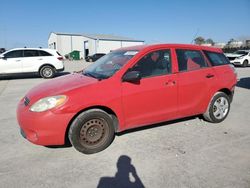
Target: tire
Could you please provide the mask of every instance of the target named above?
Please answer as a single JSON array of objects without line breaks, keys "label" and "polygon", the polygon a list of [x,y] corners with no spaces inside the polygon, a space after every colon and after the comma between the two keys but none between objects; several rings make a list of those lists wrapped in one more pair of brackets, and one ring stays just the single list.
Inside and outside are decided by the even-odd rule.
[{"label": "tire", "polygon": [[229,96],[222,92],[217,92],[213,97],[208,106],[207,110],[203,115],[204,118],[208,121],[214,123],[219,123],[223,121],[227,116],[230,110],[230,101]]},{"label": "tire", "polygon": [[45,65],[47,66],[44,66],[41,68],[39,73],[41,77],[46,78],[44,79],[53,78],[55,74],[55,71],[53,67],[49,66]]},{"label": "tire", "polygon": [[247,67],[248,65],[248,61],[246,60],[244,60],[243,65],[243,67]]},{"label": "tire", "polygon": [[99,152],[107,148],[112,142],[114,138],[115,132],[114,126],[113,123],[112,116],[105,112],[105,111],[97,109],[93,109],[84,112],[78,115],[74,121],[72,123],[69,129],[68,135],[70,142],[74,147],[77,150],[85,154],[91,154]]}]

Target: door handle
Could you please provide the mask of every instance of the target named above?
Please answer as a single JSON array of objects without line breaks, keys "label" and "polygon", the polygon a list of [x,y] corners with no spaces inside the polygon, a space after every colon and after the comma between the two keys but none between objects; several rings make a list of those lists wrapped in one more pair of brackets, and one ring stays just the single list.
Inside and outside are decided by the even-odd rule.
[{"label": "door handle", "polygon": [[20,62],[22,60],[16,60],[16,62]]},{"label": "door handle", "polygon": [[44,60],[41,58],[37,59],[40,60]]},{"label": "door handle", "polygon": [[206,78],[210,78],[214,77],[214,75],[209,73],[209,74],[206,75]]},{"label": "door handle", "polygon": [[167,80],[169,81],[165,82],[165,85],[171,86],[176,84],[176,81],[174,80]]}]

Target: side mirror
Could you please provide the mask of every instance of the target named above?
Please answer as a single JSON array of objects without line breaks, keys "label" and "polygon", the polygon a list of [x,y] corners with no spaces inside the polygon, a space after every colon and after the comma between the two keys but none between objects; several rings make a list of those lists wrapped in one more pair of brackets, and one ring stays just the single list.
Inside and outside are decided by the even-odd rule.
[{"label": "side mirror", "polygon": [[126,73],[125,74],[122,79],[123,82],[136,82],[140,80],[141,79],[141,75],[139,71],[130,71]]}]

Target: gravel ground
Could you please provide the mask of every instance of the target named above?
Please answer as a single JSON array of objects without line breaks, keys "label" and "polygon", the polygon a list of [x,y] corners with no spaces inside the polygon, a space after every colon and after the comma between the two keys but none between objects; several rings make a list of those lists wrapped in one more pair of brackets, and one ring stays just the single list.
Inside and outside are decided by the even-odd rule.
[{"label": "gravel ground", "polygon": [[[198,118],[191,118],[165,123],[158,126],[138,131],[132,131],[118,135],[111,146],[102,152],[92,155],[85,155],[78,152],[72,147],[47,148],[47,147],[33,145],[21,137],[16,119],[15,110],[18,102],[30,88],[46,80],[37,77],[15,78],[0,80],[0,105],[1,109],[0,116],[0,152],[0,187],[8,188],[23,187],[85,187],[89,188],[96,187],[111,187],[115,185],[119,188],[121,183],[127,185],[124,187],[202,187],[206,188],[211,187],[230,187],[235,188],[241,187],[250,188],[250,118],[249,114],[250,106],[250,67],[248,68],[237,68],[240,80],[236,88],[235,95],[230,114],[225,121],[219,124],[211,124],[203,121]],[[80,71],[90,63],[80,62],[65,62],[66,72]]]}]

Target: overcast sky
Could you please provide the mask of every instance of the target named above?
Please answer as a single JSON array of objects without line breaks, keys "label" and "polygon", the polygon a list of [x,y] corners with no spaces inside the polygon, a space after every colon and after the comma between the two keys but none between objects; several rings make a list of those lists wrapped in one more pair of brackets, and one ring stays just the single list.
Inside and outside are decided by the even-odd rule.
[{"label": "overcast sky", "polygon": [[205,38],[211,38],[216,42],[226,42],[232,38],[243,38],[250,37],[250,0],[150,0],[87,0],[72,0],[68,1],[58,0],[44,0],[40,1],[32,0],[2,0],[0,4],[0,47],[10,48],[19,47],[47,47],[47,43],[50,32],[86,33],[93,34],[110,34],[144,40],[148,43],[190,43],[195,36],[202,36]]}]

